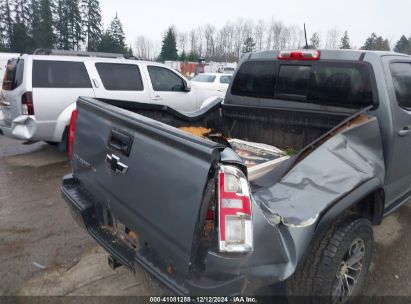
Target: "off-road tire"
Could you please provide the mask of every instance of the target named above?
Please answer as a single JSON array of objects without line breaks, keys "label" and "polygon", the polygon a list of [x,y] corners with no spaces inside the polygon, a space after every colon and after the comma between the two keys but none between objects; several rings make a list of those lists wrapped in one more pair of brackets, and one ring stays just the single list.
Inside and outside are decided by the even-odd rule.
[{"label": "off-road tire", "polygon": [[[290,280],[286,283],[287,293],[290,302],[319,303],[339,303],[336,298],[332,297],[333,287],[337,280],[337,273],[343,260],[345,255],[354,241],[359,238],[363,240],[365,245],[365,253],[359,278],[355,284],[353,289],[352,296],[358,295],[363,284],[371,262],[374,243],[373,232],[371,223],[367,218],[353,217],[348,217],[337,222],[329,228],[315,244],[311,252]],[[350,299],[347,298],[342,301],[345,302]]]}]

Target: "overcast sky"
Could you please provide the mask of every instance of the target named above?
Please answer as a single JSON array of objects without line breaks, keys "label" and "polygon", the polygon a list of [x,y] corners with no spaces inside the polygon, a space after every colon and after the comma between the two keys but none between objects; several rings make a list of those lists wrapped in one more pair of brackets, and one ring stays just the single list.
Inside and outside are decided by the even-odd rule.
[{"label": "overcast sky", "polygon": [[116,11],[123,24],[128,43],[134,45],[137,35],[145,35],[155,41],[161,41],[164,31],[171,25],[175,25],[178,31],[188,31],[201,25],[209,23],[219,28],[228,21],[235,21],[239,18],[257,20],[261,19],[268,20],[272,17],[282,21],[287,25],[295,24],[300,25],[306,22],[309,37],[316,31],[321,33],[322,42],[324,42],[327,30],[336,26],[341,32],[348,30],[352,46],[361,47],[368,36],[374,32],[390,40],[393,45],[402,35],[411,36],[411,0],[346,0],[342,1],[324,0],[281,0],[176,0],[100,0],[104,25],[106,28]]}]

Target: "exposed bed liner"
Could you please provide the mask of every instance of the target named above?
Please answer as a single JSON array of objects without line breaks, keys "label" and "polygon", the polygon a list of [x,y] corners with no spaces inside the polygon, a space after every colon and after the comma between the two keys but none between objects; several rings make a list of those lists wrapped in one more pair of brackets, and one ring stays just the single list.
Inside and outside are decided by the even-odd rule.
[{"label": "exposed bed liner", "polygon": [[208,129],[204,127],[180,127],[179,129],[183,131],[202,138],[205,138],[219,142],[224,142],[243,160],[248,172],[248,176],[250,180],[259,176],[263,173],[273,169],[282,162],[290,158],[284,151],[283,151],[273,146],[261,143],[257,143],[233,138],[226,138],[221,135],[223,134],[213,134],[211,129]]}]

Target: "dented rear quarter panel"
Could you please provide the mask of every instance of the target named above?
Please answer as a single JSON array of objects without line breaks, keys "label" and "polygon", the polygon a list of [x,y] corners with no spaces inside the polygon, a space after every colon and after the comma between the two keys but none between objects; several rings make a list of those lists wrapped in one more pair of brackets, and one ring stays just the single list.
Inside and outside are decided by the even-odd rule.
[{"label": "dented rear quarter panel", "polygon": [[[285,277],[291,275],[300,259],[304,256],[315,234],[316,228],[328,211],[354,192],[357,198],[364,197],[378,186],[383,187],[385,174],[384,158],[378,120],[374,117],[370,117],[366,121],[348,128],[330,138],[292,167],[280,180],[270,186],[256,187],[253,193],[256,208],[260,209],[267,227],[271,230],[275,225],[280,236],[284,252],[288,258],[288,264],[283,273]],[[351,201],[347,206],[356,202]]]}]

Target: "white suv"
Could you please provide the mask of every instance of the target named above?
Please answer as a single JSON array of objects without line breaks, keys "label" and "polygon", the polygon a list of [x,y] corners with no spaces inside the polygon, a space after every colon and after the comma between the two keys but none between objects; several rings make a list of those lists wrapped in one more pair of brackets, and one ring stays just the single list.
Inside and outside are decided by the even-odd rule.
[{"label": "white suv", "polygon": [[[19,139],[60,143],[64,146],[66,139],[66,132],[77,98],[81,96],[167,105],[179,111],[189,112],[199,110],[204,100],[204,94],[196,92],[196,88],[191,89],[191,84],[184,76],[162,64],[121,58],[107,58],[103,57],[52,55],[23,55],[9,61],[0,98],[0,129],[4,135]],[[216,97],[208,96],[210,100]]]}]

